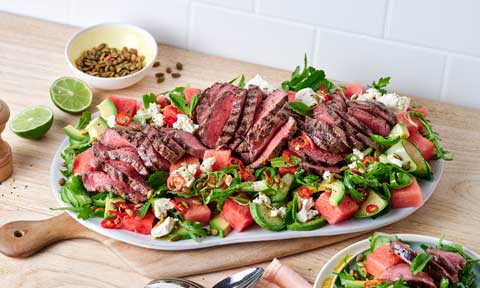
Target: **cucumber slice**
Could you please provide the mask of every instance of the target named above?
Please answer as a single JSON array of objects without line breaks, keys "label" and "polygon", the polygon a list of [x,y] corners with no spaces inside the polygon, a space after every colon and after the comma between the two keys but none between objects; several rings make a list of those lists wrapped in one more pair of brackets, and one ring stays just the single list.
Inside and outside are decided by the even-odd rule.
[{"label": "cucumber slice", "polygon": [[281,184],[279,189],[277,189],[275,193],[271,196],[271,201],[274,203],[279,203],[284,202],[288,195],[288,193],[292,184],[294,180],[294,175],[288,173],[281,177],[282,184]]},{"label": "cucumber slice", "polygon": [[316,217],[304,223],[299,222],[295,222],[291,224],[287,225],[287,230],[296,231],[309,231],[318,229],[324,226],[327,222],[324,218],[320,216],[316,216]]},{"label": "cucumber slice", "polygon": [[365,218],[374,216],[378,214],[382,211],[388,206],[389,202],[380,196],[379,194],[372,190],[369,190],[368,196],[366,200],[362,204],[358,211],[355,213],[354,217],[357,218]]},{"label": "cucumber slice", "polygon": [[388,138],[393,139],[397,137],[398,137],[401,139],[407,139],[409,136],[409,132],[407,126],[403,123],[399,122],[401,123],[398,123],[393,127],[388,136]]},{"label": "cucumber slice", "polygon": [[284,229],[286,225],[284,218],[279,216],[275,217],[271,217],[271,209],[263,205],[256,203],[251,202],[249,206],[250,207],[250,211],[254,220],[258,225],[267,230],[274,231],[279,231]]},{"label": "cucumber slice", "polygon": [[401,166],[405,170],[409,172],[414,172],[417,168],[416,163],[409,153],[408,153],[403,145],[404,141],[409,141],[407,140],[401,140],[388,149],[385,153],[385,155],[381,155],[380,160],[381,162],[385,162],[390,163],[397,166]]},{"label": "cucumber slice", "polygon": [[88,136],[83,132],[79,130],[71,125],[67,125],[64,129],[65,134],[71,139],[77,141],[81,142],[87,140],[88,138]]},{"label": "cucumber slice", "polygon": [[331,195],[329,199],[329,202],[331,205],[338,206],[340,205],[344,198],[346,193],[345,192],[345,187],[342,181],[337,180],[332,183],[331,191],[332,189]]},{"label": "cucumber slice", "polygon": [[405,150],[414,162],[415,162],[416,168],[412,173],[414,175],[424,179],[430,180],[434,177],[433,176],[430,165],[429,164],[424,158],[422,154],[418,148],[411,142],[408,140],[402,140],[402,143]]}]

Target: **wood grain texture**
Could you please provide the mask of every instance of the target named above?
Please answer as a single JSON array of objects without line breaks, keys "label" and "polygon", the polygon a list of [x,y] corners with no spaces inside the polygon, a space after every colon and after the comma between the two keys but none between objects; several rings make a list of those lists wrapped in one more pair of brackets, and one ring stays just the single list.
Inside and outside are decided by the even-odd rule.
[{"label": "wood grain texture", "polygon": [[[49,167],[55,151],[63,136],[61,129],[68,123],[74,123],[77,117],[65,113],[55,108],[49,98],[49,87],[53,81],[62,76],[71,74],[64,59],[63,50],[67,40],[78,28],[70,27],[0,12],[0,94],[0,98],[9,105],[12,115],[31,105],[46,105],[54,109],[55,119],[53,127],[43,140],[35,141],[18,138],[7,129],[2,136],[13,147],[14,175],[0,185],[0,225],[14,220],[41,220],[61,213],[49,209],[58,206],[49,188]],[[455,161],[447,163],[444,173],[437,189],[428,203],[414,214],[403,221],[381,230],[386,232],[415,233],[437,236],[444,232],[448,239],[462,243],[480,253],[480,216],[477,211],[480,200],[480,123],[480,110],[432,101],[417,99],[416,103],[428,106],[435,130],[440,133],[445,147],[455,153]],[[15,259],[0,255],[0,284],[5,287],[142,287],[151,280],[127,266],[120,257],[100,243],[88,240],[71,240],[54,246],[28,259]],[[206,87],[215,81],[227,81],[243,73],[248,78],[258,73],[277,83],[289,77],[289,72],[206,55],[160,45],[158,59],[162,64],[158,71],[162,71],[167,65],[173,67],[178,60],[184,64],[181,78],[173,79],[167,78],[163,84],[156,84],[153,74],[131,88],[115,91],[115,95],[136,98],[147,92],[161,92],[189,82],[194,87]],[[323,264],[338,251],[355,240],[348,240],[341,243],[293,256],[282,258],[284,262],[312,282]],[[190,277],[208,286],[233,271],[226,271]],[[112,92],[94,91],[96,104]],[[158,265],[166,265],[167,261],[159,261]]]}]

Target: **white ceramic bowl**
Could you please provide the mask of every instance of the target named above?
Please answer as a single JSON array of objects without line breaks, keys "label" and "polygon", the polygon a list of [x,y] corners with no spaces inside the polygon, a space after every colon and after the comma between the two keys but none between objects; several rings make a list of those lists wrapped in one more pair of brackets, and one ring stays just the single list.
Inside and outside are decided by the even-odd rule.
[{"label": "white ceramic bowl", "polygon": [[[128,24],[106,23],[93,26],[82,30],[77,33],[69,40],[65,49],[65,56],[68,64],[75,76],[84,81],[92,87],[107,90],[112,90],[125,88],[134,84],[141,80],[150,70],[157,54],[157,44],[153,36],[145,30],[139,27]],[[141,70],[135,73],[121,77],[111,78],[92,76],[81,71],[76,67],[75,61],[80,56],[82,52],[97,46],[103,42],[114,48],[120,49],[125,46],[125,47],[137,49],[140,54],[145,56],[145,67]]]}]

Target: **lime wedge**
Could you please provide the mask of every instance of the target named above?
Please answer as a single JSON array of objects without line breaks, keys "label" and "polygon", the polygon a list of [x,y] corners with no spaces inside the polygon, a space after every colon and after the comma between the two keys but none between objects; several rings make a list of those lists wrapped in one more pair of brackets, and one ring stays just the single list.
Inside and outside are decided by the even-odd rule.
[{"label": "lime wedge", "polygon": [[34,106],[26,109],[21,112],[14,117],[10,123],[10,129],[16,134],[21,137],[32,139],[38,139],[45,135],[53,124],[53,113],[51,109],[45,106]]},{"label": "lime wedge", "polygon": [[92,101],[92,92],[86,83],[78,79],[71,77],[62,77],[54,82],[50,88],[50,92],[51,98],[54,104],[60,109],[66,112],[73,113],[79,113],[87,109],[91,105]]}]

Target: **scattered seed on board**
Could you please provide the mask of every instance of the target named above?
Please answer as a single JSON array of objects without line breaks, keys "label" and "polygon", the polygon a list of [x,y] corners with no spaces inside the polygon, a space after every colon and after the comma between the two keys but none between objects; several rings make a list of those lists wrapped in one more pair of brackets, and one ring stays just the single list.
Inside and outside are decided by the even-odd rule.
[{"label": "scattered seed on board", "polygon": [[155,61],[152,66],[152,67],[156,68],[154,67],[159,67],[160,66],[160,62],[159,61]]},{"label": "scattered seed on board", "polygon": [[172,71],[173,70],[169,67],[166,68],[166,73],[170,74]]},{"label": "scattered seed on board", "polygon": [[164,77],[164,73],[160,72],[159,72],[155,74],[155,77],[160,78],[160,77]]},{"label": "scattered seed on board", "polygon": [[176,65],[177,70],[183,70],[183,64],[179,62],[177,62]]},{"label": "scattered seed on board", "polygon": [[161,83],[164,82],[165,78],[166,77],[161,76],[163,77],[158,77],[157,79],[157,83]]},{"label": "scattered seed on board", "polygon": [[173,78],[178,78],[182,75],[179,73],[173,73],[171,74]]},{"label": "scattered seed on board", "polygon": [[58,181],[58,183],[60,186],[64,186],[66,181],[65,180],[64,178],[60,178]]}]

